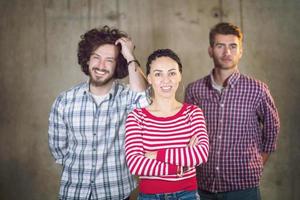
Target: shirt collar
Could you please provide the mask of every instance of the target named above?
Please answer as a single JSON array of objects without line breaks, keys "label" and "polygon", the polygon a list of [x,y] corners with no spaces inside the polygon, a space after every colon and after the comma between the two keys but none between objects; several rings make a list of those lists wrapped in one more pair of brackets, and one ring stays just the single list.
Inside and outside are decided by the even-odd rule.
[{"label": "shirt collar", "polygon": [[221,92],[224,87],[222,85],[218,85],[214,80],[213,74],[211,71],[210,77],[210,81],[212,89],[213,88],[220,92]]},{"label": "shirt collar", "polygon": [[237,70],[228,78],[227,85],[231,88],[233,88],[238,81],[240,77],[240,75],[239,70]]},{"label": "shirt collar", "polygon": [[[240,73],[238,69],[228,78],[227,83],[227,87],[233,88],[237,82],[240,77]],[[211,87],[217,89],[219,91],[223,89],[224,87],[219,85],[214,81],[213,74],[213,69],[210,74],[210,83]]]},{"label": "shirt collar", "polygon": [[[111,99],[111,98],[115,96],[117,91],[117,86],[118,88],[119,82],[116,80],[115,79],[112,85],[112,87],[108,93],[109,99],[110,101]],[[90,94],[89,87],[89,80],[86,80],[88,81],[84,82],[82,89],[84,95],[89,94]]]}]

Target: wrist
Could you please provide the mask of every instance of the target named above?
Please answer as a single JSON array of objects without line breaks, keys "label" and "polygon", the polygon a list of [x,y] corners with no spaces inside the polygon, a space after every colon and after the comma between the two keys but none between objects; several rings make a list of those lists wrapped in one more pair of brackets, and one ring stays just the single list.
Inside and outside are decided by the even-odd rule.
[{"label": "wrist", "polygon": [[127,63],[127,66],[131,65],[132,63],[136,63],[139,67],[140,65],[140,64],[138,60],[136,59],[131,59],[133,60],[129,60]]},{"label": "wrist", "polygon": [[127,63],[132,60],[135,60],[136,59],[134,55],[132,54],[128,54],[130,55],[126,55],[126,57],[123,55],[127,62]]},{"label": "wrist", "polygon": [[177,174],[176,172],[177,177],[182,177],[183,175],[183,167],[181,166],[177,166]]}]

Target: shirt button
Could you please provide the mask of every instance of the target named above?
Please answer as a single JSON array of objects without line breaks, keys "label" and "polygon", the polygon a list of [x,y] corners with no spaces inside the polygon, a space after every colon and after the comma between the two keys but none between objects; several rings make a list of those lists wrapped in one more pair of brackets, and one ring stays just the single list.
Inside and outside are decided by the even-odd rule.
[{"label": "shirt button", "polygon": [[93,148],[93,151],[96,151],[96,148]]},{"label": "shirt button", "polygon": [[222,136],[218,136],[218,139],[222,139]]},{"label": "shirt button", "polygon": [[221,123],[224,121],[221,119],[218,121]]},{"label": "shirt button", "polygon": [[93,135],[96,136],[96,132],[94,132]]},{"label": "shirt button", "polygon": [[219,170],[219,167],[216,167],[216,170]]},{"label": "shirt button", "polygon": [[223,103],[219,105],[221,106],[219,107],[222,107],[223,109],[224,105]]}]

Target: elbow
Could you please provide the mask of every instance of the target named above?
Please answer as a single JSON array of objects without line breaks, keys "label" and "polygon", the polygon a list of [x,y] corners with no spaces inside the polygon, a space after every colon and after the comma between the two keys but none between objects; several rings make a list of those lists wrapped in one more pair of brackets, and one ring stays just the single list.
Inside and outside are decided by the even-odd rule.
[{"label": "elbow", "polygon": [[129,169],[130,174],[135,176],[139,176],[142,175],[138,173],[138,171],[134,166],[130,165],[127,163],[128,171]]},{"label": "elbow", "polygon": [[208,161],[208,152],[201,152],[199,155],[199,159],[197,165],[197,166],[205,163]]},{"label": "elbow", "polygon": [[207,149],[204,153],[204,154],[203,158],[204,156],[203,160],[203,164],[207,162],[208,160],[209,151],[209,147],[207,145]]},{"label": "elbow", "polygon": [[130,173],[130,174],[135,175],[136,175],[134,172],[132,167],[128,165],[128,162],[127,164],[128,169]]},{"label": "elbow", "polygon": [[134,168],[134,164],[133,164],[131,159],[127,157],[126,156],[126,160],[128,171],[129,169],[130,174],[134,175],[138,175],[136,173],[136,170]]},{"label": "elbow", "polygon": [[199,163],[198,161],[197,166],[202,165],[200,164],[205,164],[208,160],[208,156],[204,155],[201,155],[199,159]]},{"label": "elbow", "polygon": [[204,157],[202,164],[206,163],[208,160],[208,155]]}]

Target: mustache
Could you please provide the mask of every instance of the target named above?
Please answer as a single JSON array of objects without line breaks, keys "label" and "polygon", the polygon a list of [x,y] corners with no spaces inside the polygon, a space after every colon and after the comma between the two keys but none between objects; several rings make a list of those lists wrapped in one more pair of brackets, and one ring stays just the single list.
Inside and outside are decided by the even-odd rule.
[{"label": "mustache", "polygon": [[101,72],[108,73],[109,73],[109,71],[105,69],[100,69],[96,67],[95,67],[91,69],[93,70],[97,70]]},{"label": "mustache", "polygon": [[232,60],[231,56],[223,56],[220,58],[224,59],[228,59]]}]

